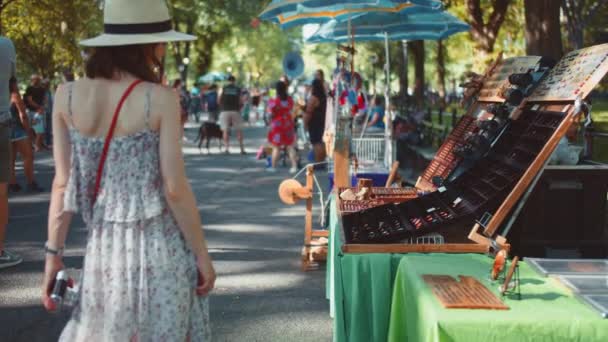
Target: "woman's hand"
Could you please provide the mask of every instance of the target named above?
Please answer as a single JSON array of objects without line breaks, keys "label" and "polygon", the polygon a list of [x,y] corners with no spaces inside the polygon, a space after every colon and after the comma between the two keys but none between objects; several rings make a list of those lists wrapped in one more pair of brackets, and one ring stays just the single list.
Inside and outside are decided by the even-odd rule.
[{"label": "woman's hand", "polygon": [[50,295],[53,289],[55,279],[57,274],[64,266],[61,257],[55,256],[47,255],[45,265],[45,269],[43,281],[42,286],[42,301],[44,306],[47,311],[51,312],[57,310],[56,304],[50,299]]},{"label": "woman's hand", "polygon": [[214,287],[216,276],[215,271],[210,258],[209,255],[197,257],[196,261],[198,273],[198,280],[196,290],[196,294],[200,296],[205,296],[209,294]]}]

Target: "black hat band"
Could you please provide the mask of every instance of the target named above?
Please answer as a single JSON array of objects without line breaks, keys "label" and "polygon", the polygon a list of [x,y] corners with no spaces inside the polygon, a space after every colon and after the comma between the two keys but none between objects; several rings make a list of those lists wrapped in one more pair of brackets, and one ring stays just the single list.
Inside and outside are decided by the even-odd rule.
[{"label": "black hat band", "polygon": [[145,34],[165,32],[172,30],[172,25],[170,20],[165,21],[149,23],[131,24],[104,24],[104,32],[107,34]]}]

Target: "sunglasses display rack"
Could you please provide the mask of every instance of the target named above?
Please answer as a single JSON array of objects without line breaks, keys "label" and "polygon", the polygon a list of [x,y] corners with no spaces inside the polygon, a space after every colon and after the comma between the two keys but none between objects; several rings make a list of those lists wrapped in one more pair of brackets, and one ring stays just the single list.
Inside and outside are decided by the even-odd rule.
[{"label": "sunglasses display rack", "polygon": [[[372,187],[371,190],[371,195],[369,200],[344,200],[340,199],[338,203],[339,210],[341,214],[356,212],[388,203],[398,203],[410,200],[418,197],[418,191],[414,188],[394,188]],[[348,188],[340,188],[338,193],[341,193],[348,189],[349,189],[356,193],[358,189],[354,187]]]},{"label": "sunglasses display rack", "polygon": [[[593,73],[582,77],[586,83],[576,86],[577,94],[557,101],[543,90],[540,94],[535,90],[511,115],[500,134],[487,153],[473,165],[453,180],[449,181],[435,191],[405,202],[386,204],[358,212],[341,215],[343,245],[341,250],[346,253],[411,252],[446,252],[463,253],[488,251],[499,241],[506,245],[506,240],[496,235],[496,231],[543,168],[554,149],[581,111],[581,107],[575,105],[574,98],[585,98],[608,70],[608,60],[596,56],[601,53],[608,54],[608,44],[590,48],[594,53],[589,62],[602,64],[582,67],[579,60],[577,70],[587,70]],[[403,242],[414,240],[419,237],[437,233],[445,237],[445,245],[408,245]],[[536,89],[547,89],[546,80],[559,84],[561,79],[553,70],[542,79]],[[489,104],[477,101],[469,110],[473,117]],[[485,215],[489,216],[482,227],[476,220]],[[583,58],[591,54],[576,51],[577,56]],[[559,65],[565,63],[563,59],[556,67],[560,70],[570,70]],[[483,227],[484,233],[478,232]],[[499,66],[493,70],[501,70]],[[534,101],[535,97],[543,97]]]},{"label": "sunglasses display rack", "polygon": [[[496,210],[491,210],[492,217],[485,225],[474,224],[468,236],[471,241],[488,246],[494,244],[498,229],[503,225],[508,216],[522,208],[540,175],[549,158],[572,124],[588,111],[588,107],[583,101],[608,72],[608,44],[602,44],[571,52],[564,56],[544,78],[526,99],[514,115],[513,127],[523,132],[520,139],[513,140],[513,146],[506,159],[497,159],[502,164],[524,169],[516,183],[511,187],[508,195]],[[508,233],[508,222],[504,233]],[[522,127],[527,123],[527,127]]]},{"label": "sunglasses display rack", "polygon": [[453,152],[458,149],[464,142],[466,136],[475,133],[478,129],[475,117],[468,115],[464,115],[460,119],[455,127],[443,143],[430,163],[417,181],[416,187],[427,190],[437,188],[434,179],[447,180],[452,172],[463,159]]}]

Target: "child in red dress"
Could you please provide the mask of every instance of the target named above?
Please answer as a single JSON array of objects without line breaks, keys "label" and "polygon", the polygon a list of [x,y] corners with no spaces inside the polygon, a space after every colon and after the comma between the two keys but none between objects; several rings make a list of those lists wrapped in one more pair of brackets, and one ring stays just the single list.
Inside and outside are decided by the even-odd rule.
[{"label": "child in red dress", "polygon": [[295,140],[295,131],[294,120],[292,116],[292,112],[294,104],[292,99],[287,93],[287,86],[283,81],[279,81],[276,86],[276,90],[277,96],[269,101],[268,110],[271,119],[270,128],[268,135],[268,140],[272,145],[273,149],[272,154],[271,168],[266,169],[271,172],[276,172],[276,165],[280,152],[280,148],[286,147],[291,163],[290,173],[295,173],[297,170],[296,152],[294,146]]}]

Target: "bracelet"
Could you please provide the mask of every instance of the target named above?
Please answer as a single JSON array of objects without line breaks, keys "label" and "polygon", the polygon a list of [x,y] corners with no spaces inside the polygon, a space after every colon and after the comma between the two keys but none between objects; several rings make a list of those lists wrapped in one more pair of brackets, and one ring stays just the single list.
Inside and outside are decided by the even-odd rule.
[{"label": "bracelet", "polygon": [[45,242],[44,249],[44,250],[46,254],[50,254],[56,256],[61,256],[63,255],[64,247],[57,249],[53,249],[48,246],[48,242]]}]

